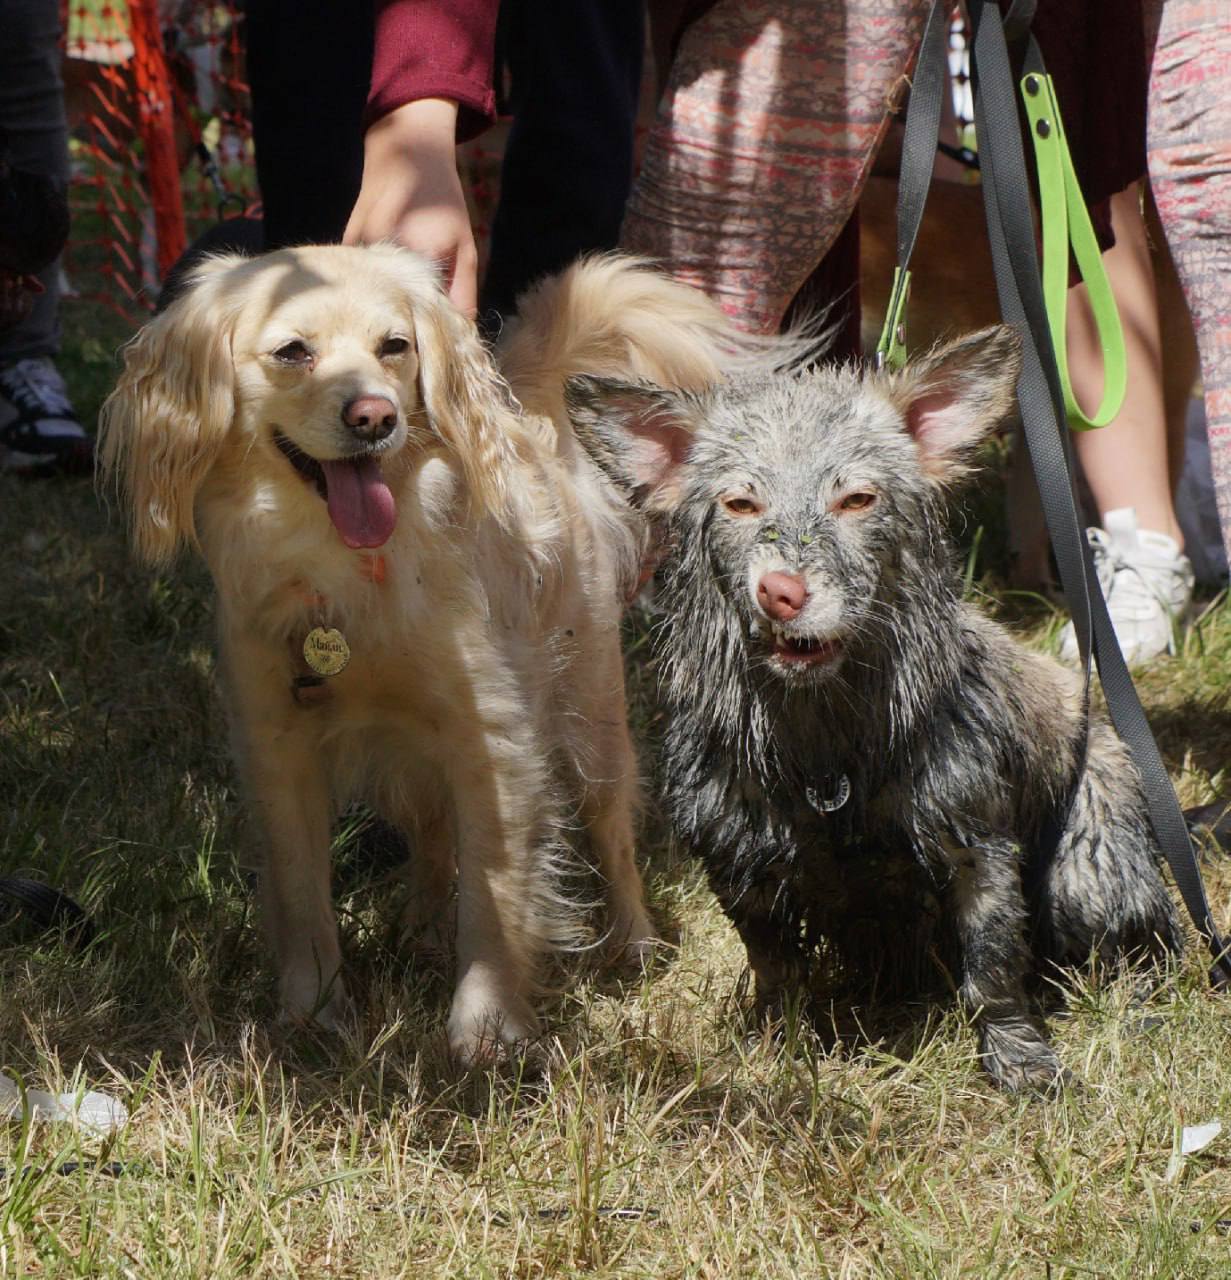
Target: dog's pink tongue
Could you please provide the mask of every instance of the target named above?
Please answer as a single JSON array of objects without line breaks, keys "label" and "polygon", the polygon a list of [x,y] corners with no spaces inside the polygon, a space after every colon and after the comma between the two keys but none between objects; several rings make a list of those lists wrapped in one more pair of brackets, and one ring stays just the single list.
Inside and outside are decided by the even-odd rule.
[{"label": "dog's pink tongue", "polygon": [[320,462],[325,478],[329,516],[347,546],[351,548],[375,548],[383,545],[391,536],[397,521],[396,505],[391,491],[383,479],[378,460],[372,456],[357,460]]}]

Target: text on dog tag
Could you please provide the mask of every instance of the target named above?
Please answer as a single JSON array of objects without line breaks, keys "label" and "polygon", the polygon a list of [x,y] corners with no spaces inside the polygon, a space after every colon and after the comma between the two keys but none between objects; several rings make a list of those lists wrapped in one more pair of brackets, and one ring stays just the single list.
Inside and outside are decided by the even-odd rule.
[{"label": "text on dog tag", "polygon": [[306,636],[303,646],[303,657],[310,669],[319,675],[326,677],[337,675],[347,666],[350,656],[349,647],[342,633],[335,628],[314,627]]}]

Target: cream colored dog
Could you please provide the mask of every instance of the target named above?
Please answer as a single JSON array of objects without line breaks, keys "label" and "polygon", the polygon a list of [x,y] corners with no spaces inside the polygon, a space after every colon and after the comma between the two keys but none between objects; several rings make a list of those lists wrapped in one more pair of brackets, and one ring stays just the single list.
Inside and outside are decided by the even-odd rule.
[{"label": "cream colored dog", "polygon": [[431,926],[445,917],[455,877],[457,984],[448,1024],[457,1057],[472,1062],[536,1033],[532,1001],[535,953],[569,932],[570,914],[552,871],[566,829],[580,817],[607,883],[610,942],[638,956],[655,944],[634,858],[635,765],[625,720],[618,621],[640,554],[627,522],[573,446],[560,395],[565,377],[584,370],[692,387],[714,381],[732,336],[720,314],[696,293],[614,258],[578,267],[535,293],[506,355],[516,390],[546,419],[520,410],[469,323],[449,305],[429,263],[395,248],[318,247],[206,262],[181,298],[127,347],[125,371],[103,411],[101,459],[126,496],[136,548],[151,563],[167,562],[183,542],[199,545],[217,585],[221,654],[238,763],[266,851],[263,887],[284,1015],[333,1023],[345,1009],[338,935],[330,894],[330,822],[341,806],[361,797],[409,836],[414,849],[408,928]]}]

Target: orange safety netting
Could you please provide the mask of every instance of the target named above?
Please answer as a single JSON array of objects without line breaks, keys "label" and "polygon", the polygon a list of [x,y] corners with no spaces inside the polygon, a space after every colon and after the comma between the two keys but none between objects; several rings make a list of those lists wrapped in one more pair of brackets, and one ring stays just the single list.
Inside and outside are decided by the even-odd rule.
[{"label": "orange safety netting", "polygon": [[[137,322],[153,307],[161,280],[187,243],[223,214],[235,215],[257,204],[247,84],[244,71],[242,6],[239,0],[64,0],[65,79],[71,143],[73,224],[66,260],[71,289]],[[462,148],[458,160],[471,198],[481,260],[486,257],[487,227],[497,194],[502,129]]]},{"label": "orange safety netting", "polygon": [[66,260],[71,286],[79,295],[103,302],[130,319],[138,319],[153,305],[161,279],[191,238],[214,220],[224,199],[235,213],[255,198],[247,90],[243,74],[241,18],[237,1],[161,0],[68,0],[64,10],[66,103],[70,127],[72,232]]}]

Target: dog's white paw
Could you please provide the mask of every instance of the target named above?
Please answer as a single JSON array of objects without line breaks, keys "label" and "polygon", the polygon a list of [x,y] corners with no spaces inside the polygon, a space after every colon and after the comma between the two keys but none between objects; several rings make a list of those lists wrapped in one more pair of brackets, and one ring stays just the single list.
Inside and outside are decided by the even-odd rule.
[{"label": "dog's white paw", "polygon": [[609,904],[609,929],[603,944],[603,953],[610,963],[620,967],[647,967],[664,945],[642,904],[638,901],[627,905]]},{"label": "dog's white paw", "polygon": [[454,997],[448,1024],[449,1050],[458,1065],[467,1069],[488,1067],[510,1057],[522,1056],[538,1034],[538,1021],[525,1000],[501,995],[491,984],[476,978],[471,974],[460,984]]}]

